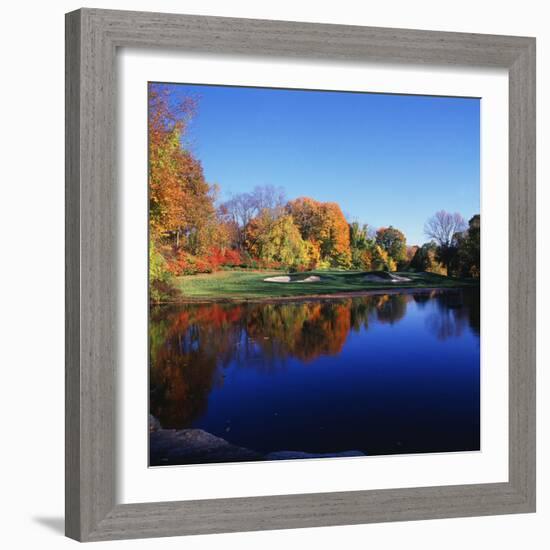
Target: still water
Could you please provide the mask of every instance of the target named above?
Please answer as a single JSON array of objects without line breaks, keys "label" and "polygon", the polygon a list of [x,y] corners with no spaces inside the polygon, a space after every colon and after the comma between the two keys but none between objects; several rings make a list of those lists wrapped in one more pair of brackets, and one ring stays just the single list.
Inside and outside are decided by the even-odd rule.
[{"label": "still water", "polygon": [[151,311],[150,411],[164,428],[199,428],[237,445],[263,453],[286,450],[323,453],[357,450],[369,455],[479,450],[480,440],[479,416],[480,403],[479,290],[465,289],[299,302],[190,304],[155,308]]}]

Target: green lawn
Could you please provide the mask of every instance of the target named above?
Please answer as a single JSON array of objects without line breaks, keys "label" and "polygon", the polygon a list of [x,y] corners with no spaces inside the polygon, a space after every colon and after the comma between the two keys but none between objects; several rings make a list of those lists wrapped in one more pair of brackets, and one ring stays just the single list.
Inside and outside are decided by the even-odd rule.
[{"label": "green lawn", "polygon": [[284,283],[264,282],[265,277],[285,275],[279,271],[244,271],[223,271],[215,273],[178,277],[176,284],[184,298],[195,299],[253,299],[341,293],[383,289],[410,288],[449,288],[479,285],[478,281],[464,280],[428,273],[395,273],[412,279],[412,282],[373,282],[363,280],[368,272],[348,271],[314,271],[292,275],[293,279],[303,279],[311,275],[321,276],[321,282],[301,283],[296,282]]}]

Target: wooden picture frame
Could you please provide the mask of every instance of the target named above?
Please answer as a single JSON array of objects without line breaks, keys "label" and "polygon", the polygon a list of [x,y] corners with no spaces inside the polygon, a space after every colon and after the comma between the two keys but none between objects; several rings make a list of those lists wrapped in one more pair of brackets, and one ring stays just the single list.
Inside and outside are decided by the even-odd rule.
[{"label": "wooden picture frame", "polygon": [[[66,535],[84,541],[369,523],[374,522],[533,512],[535,508],[535,38],[411,30],[88,9],[82,9],[66,15]],[[133,504],[115,504],[115,383],[117,348],[116,268],[117,188],[115,158],[115,56],[119,47],[168,48],[199,52],[306,58],[497,67],[509,70],[509,481],[500,483],[341,492]]]}]

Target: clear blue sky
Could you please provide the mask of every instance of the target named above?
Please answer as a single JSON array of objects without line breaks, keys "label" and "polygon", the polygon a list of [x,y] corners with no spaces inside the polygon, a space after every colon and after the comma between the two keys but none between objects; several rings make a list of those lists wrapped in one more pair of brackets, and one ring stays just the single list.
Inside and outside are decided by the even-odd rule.
[{"label": "clear blue sky", "polygon": [[438,210],[457,211],[467,220],[480,210],[480,100],[473,98],[455,98],[338,92],[330,92],[191,85],[169,85],[174,99],[190,95],[198,99],[197,114],[190,126],[185,143],[202,163],[207,181],[221,187],[221,199],[267,184],[283,187],[289,199],[307,195],[317,200],[338,202],[349,221],[358,221],[376,227],[392,225],[405,232],[408,244],[421,244],[427,240],[423,233],[424,221]]}]

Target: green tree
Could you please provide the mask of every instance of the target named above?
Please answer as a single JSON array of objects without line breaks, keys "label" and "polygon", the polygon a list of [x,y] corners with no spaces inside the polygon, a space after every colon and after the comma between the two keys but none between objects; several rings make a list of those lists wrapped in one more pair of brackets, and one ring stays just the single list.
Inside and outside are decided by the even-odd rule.
[{"label": "green tree", "polygon": [[466,224],[462,216],[458,212],[452,213],[442,210],[437,212],[425,222],[424,233],[437,244],[437,259],[444,266],[447,271],[452,270],[458,251],[457,240],[462,232],[466,229]]},{"label": "green tree", "polygon": [[456,260],[453,266],[453,273],[458,276],[479,278],[480,274],[480,215],[476,214],[469,220],[468,229],[464,232],[456,236],[457,249]]},{"label": "green tree", "polygon": [[410,263],[410,269],[419,272],[426,271],[441,274],[447,274],[447,269],[439,262],[437,254],[438,252],[438,245],[434,242],[429,242],[416,249],[415,254]]},{"label": "green tree", "polygon": [[406,239],[403,233],[399,230],[390,225],[388,228],[380,228],[376,233],[376,243],[383,248],[396,263],[401,263],[406,262],[406,253],[407,249],[406,244]]}]

